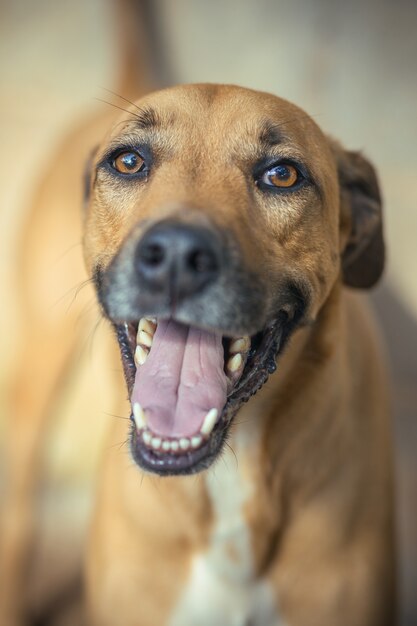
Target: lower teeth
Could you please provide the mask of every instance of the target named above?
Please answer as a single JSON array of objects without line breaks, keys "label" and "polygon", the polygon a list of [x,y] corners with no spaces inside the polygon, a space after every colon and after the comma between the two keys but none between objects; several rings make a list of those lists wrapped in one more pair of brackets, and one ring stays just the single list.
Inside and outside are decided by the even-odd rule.
[{"label": "lower teeth", "polygon": [[140,430],[142,431],[137,431],[140,436],[147,447],[156,451],[161,450],[165,452],[177,452],[179,451],[184,452],[190,449],[190,448],[195,449],[199,448],[202,444],[204,440],[202,436],[198,435],[188,438],[183,437],[178,439],[165,440],[153,435],[149,430]]},{"label": "lower teeth", "polygon": [[135,423],[137,432],[146,446],[155,450],[162,450],[166,452],[172,451],[176,452],[179,450],[185,451],[191,448],[196,449],[202,445],[204,438],[208,438],[212,431],[217,421],[218,415],[218,410],[214,408],[208,411],[200,428],[200,432],[190,437],[184,437],[169,439],[165,439],[150,431],[147,426],[147,417],[145,412],[139,403],[135,402],[133,405],[133,419]]}]

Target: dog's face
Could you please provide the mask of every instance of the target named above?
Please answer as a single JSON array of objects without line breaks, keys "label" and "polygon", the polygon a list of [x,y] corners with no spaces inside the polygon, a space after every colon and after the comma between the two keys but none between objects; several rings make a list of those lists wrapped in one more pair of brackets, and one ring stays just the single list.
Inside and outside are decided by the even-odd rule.
[{"label": "dog's face", "polygon": [[132,408],[131,452],[139,466],[161,474],[193,473],[207,467],[219,453],[231,421],[239,406],[258,390],[275,367],[275,360],[295,326],[314,320],[341,275],[352,286],[369,286],[378,279],[383,263],[379,193],[372,169],[359,155],[346,152],[326,138],[314,122],[296,106],[271,95],[230,86],[192,85],[165,90],[142,99],[110,132],[96,154],[89,177],[84,238],[85,255],[104,312],[116,327]]}]

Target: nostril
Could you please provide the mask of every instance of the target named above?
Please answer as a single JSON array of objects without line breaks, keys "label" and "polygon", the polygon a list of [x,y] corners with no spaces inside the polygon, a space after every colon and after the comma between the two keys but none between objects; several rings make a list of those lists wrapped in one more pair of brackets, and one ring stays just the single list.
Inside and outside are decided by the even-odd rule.
[{"label": "nostril", "polygon": [[140,251],[139,257],[141,262],[148,266],[155,267],[162,264],[165,258],[165,250],[163,246],[159,244],[155,243],[150,243],[147,245],[142,247]]},{"label": "nostril", "polygon": [[157,293],[164,291],[172,297],[179,299],[198,292],[214,281],[220,273],[222,262],[221,249],[216,234],[203,227],[173,222],[159,222],[150,228],[142,237],[138,243],[135,252],[135,259],[136,271],[142,287],[144,291],[151,290]]},{"label": "nostril", "polygon": [[214,254],[209,251],[201,250],[195,250],[190,252],[188,256],[187,263],[188,267],[194,272],[200,274],[213,272],[217,270],[217,262]]}]

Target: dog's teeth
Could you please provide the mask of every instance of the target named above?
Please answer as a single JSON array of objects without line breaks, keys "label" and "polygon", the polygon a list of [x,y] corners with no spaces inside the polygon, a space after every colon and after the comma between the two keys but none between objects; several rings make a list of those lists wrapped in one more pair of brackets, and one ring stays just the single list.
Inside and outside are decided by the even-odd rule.
[{"label": "dog's teeth", "polygon": [[156,322],[150,319],[146,318],[141,318],[139,322],[138,328],[138,332],[143,331],[152,337],[153,337],[154,334],[156,329]]},{"label": "dog's teeth", "polygon": [[149,446],[151,444],[152,436],[150,432],[145,430],[142,435],[142,438],[145,444]]},{"label": "dog's teeth", "polygon": [[137,366],[144,364],[146,360],[153,342],[153,338],[156,328],[156,320],[153,318],[141,318],[139,321],[138,330],[136,339],[137,345],[135,351],[135,362]]},{"label": "dog's teeth", "polygon": [[241,368],[243,361],[242,355],[239,353],[237,354],[228,360],[227,365],[227,370],[232,373],[236,372]]},{"label": "dog's teeth", "polygon": [[149,351],[148,349],[143,347],[139,345],[137,345],[135,351],[135,362],[137,366],[139,365],[143,365],[148,357]]},{"label": "dog's teeth", "polygon": [[137,343],[143,346],[145,346],[149,348],[152,346],[153,340],[153,335],[148,334],[148,333],[143,330],[140,330],[137,335]]},{"label": "dog's teeth", "polygon": [[183,450],[188,450],[191,444],[190,440],[187,438],[180,438],[179,441],[179,447]]},{"label": "dog's teeth", "polygon": [[200,435],[198,435],[191,438],[191,447],[196,448],[198,448],[200,445],[202,441],[202,436]]},{"label": "dog's teeth", "polygon": [[[193,447],[195,449],[201,446],[203,439],[202,435],[196,435],[191,438],[181,437],[183,438],[168,440],[164,440],[160,437],[154,435],[148,430],[144,430],[141,434],[142,439],[147,446],[157,450],[162,450],[165,452],[178,452],[179,450],[186,451]],[[215,410],[217,416],[217,411]]]},{"label": "dog's teeth", "polygon": [[203,435],[208,436],[211,432],[213,429],[217,419],[218,414],[218,410],[214,408],[207,413],[207,414],[204,419],[203,425],[200,429],[200,433]]},{"label": "dog's teeth", "polygon": [[145,429],[147,425],[147,421],[146,416],[142,408],[138,402],[135,402],[133,406],[133,415],[134,419],[137,429]]},{"label": "dog's teeth", "polygon": [[245,337],[238,338],[234,340],[231,342],[229,350],[230,354],[234,355],[238,353],[244,353],[248,351],[250,347],[251,341],[250,343],[250,338],[247,336],[243,336]]},{"label": "dog's teeth", "polygon": [[161,445],[161,438],[159,437],[152,437],[151,440],[151,447],[156,450],[160,449]]}]

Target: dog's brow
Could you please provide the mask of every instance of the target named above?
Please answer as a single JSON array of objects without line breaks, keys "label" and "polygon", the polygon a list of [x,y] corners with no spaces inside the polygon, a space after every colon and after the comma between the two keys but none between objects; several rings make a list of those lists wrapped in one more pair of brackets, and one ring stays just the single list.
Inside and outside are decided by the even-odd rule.
[{"label": "dog's brow", "polygon": [[154,109],[150,108],[145,108],[137,110],[139,111],[134,113],[134,124],[137,128],[144,129],[149,129],[154,128],[160,125],[160,121],[159,117],[157,113]]},{"label": "dog's brow", "polygon": [[266,148],[270,148],[283,142],[284,140],[284,136],[281,129],[277,124],[270,121],[266,121],[263,125],[259,134],[259,140],[262,146]]}]

